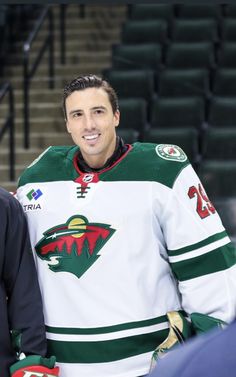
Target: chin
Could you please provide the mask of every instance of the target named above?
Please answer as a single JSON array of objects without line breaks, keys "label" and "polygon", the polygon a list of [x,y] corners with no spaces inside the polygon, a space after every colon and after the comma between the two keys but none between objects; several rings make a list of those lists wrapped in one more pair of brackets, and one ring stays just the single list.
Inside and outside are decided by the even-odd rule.
[{"label": "chin", "polygon": [[81,148],[81,152],[83,155],[83,153],[89,156],[98,155],[101,153],[101,150],[97,148],[95,147],[97,146],[92,146],[88,148]]}]

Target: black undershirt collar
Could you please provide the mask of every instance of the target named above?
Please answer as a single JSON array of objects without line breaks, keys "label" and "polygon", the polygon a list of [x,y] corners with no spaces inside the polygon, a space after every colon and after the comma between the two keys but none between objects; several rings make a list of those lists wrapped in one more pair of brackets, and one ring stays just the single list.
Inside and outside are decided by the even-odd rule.
[{"label": "black undershirt collar", "polygon": [[102,167],[96,168],[91,168],[85,161],[82,155],[81,151],[79,151],[77,159],[77,163],[80,170],[81,171],[85,173],[90,172],[99,172],[110,167],[112,165],[127,151],[128,147],[124,142],[121,137],[117,136],[115,149],[112,155],[106,162]]}]

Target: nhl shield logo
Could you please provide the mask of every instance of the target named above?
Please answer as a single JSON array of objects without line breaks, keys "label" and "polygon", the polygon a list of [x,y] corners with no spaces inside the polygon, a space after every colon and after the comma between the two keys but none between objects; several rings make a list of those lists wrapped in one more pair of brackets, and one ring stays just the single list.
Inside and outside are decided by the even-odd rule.
[{"label": "nhl shield logo", "polygon": [[92,266],[99,257],[98,253],[115,231],[110,225],[98,223],[89,223],[86,217],[78,215],[70,217],[65,224],[58,225],[48,230],[43,233],[44,237],[36,244],[35,249],[39,258],[46,261],[50,269],[54,272],[60,272],[65,271],[73,274],[79,278]]}]

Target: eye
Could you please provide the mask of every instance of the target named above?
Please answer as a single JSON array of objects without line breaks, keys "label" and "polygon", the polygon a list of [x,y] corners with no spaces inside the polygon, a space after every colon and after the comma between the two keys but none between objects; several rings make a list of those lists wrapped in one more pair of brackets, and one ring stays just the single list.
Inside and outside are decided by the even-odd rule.
[{"label": "eye", "polygon": [[105,112],[105,110],[101,108],[99,109],[97,109],[93,112],[98,115],[106,113]]},{"label": "eye", "polygon": [[81,116],[83,114],[80,112],[77,112],[73,113],[72,117],[75,118],[77,118]]}]

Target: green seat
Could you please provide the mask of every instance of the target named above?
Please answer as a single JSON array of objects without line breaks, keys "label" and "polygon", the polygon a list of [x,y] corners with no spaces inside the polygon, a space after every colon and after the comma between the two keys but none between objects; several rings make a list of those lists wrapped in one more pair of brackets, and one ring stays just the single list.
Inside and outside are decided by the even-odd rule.
[{"label": "green seat", "polygon": [[171,4],[156,4],[152,3],[154,4],[135,4],[131,5],[130,12],[130,16],[132,19],[139,20],[165,19],[167,22],[171,22],[174,16],[174,6]]},{"label": "green seat", "polygon": [[143,44],[121,44],[113,46],[112,55],[112,67],[115,69],[152,69],[155,71],[162,67],[163,63],[162,46],[157,43],[147,43]]},{"label": "green seat", "polygon": [[211,160],[207,161],[202,162],[200,169],[198,173],[201,180],[209,197],[214,203],[214,199],[217,198],[224,197],[235,196],[236,168],[236,160],[227,161]]},{"label": "green seat", "polygon": [[236,42],[229,42],[225,41],[222,45],[217,55],[218,55],[217,60],[218,67],[225,68],[236,68]]},{"label": "green seat", "polygon": [[216,64],[214,47],[212,42],[197,42],[193,43],[189,42],[172,42],[167,50],[166,66],[170,68],[205,68],[210,69],[215,68]]},{"label": "green seat", "polygon": [[204,100],[200,97],[181,97],[175,98],[159,97],[153,100],[151,114],[151,127],[164,128],[172,128],[176,127],[184,128],[182,127],[188,128],[192,127],[197,129],[201,129],[203,127],[205,118],[205,104]]},{"label": "green seat", "polygon": [[127,20],[122,27],[121,35],[122,43],[126,44],[145,43],[159,43],[163,44],[167,42],[168,36],[168,26],[166,20]]},{"label": "green seat", "polygon": [[211,127],[208,128],[204,138],[204,158],[207,160],[223,160],[223,161],[236,159],[236,127],[226,128],[227,127],[217,128]]},{"label": "green seat", "polygon": [[140,141],[142,140],[144,132],[147,126],[147,103],[144,99],[140,98],[124,98],[119,100],[119,106],[121,114],[120,117],[120,123],[117,129],[118,134],[121,132],[126,132],[130,137],[130,130],[134,130],[134,131],[138,132],[137,136]]},{"label": "green seat", "polygon": [[204,68],[186,69],[177,69],[167,68],[160,73],[159,78],[158,94],[162,97],[167,96],[171,97],[180,96],[199,96],[206,99],[210,94],[210,83],[208,70]]},{"label": "green seat", "polygon": [[177,5],[177,9],[178,17],[183,18],[190,18],[194,19],[199,18],[203,19],[204,18],[212,18],[218,21],[220,21],[222,17],[223,13],[223,9],[221,5],[219,4],[204,4],[200,3],[192,4],[188,4],[184,3],[186,4],[179,4]]},{"label": "green seat", "polygon": [[214,96],[211,101],[209,108],[209,113],[208,122],[210,126],[215,127],[236,127],[236,97],[228,97]]},{"label": "green seat", "polygon": [[221,30],[222,40],[224,43],[225,41],[232,42],[236,42],[236,18],[224,18],[224,20],[222,22],[222,26]]},{"label": "green seat", "polygon": [[233,18],[231,17],[236,17],[236,4],[232,3],[230,4],[225,4],[224,9],[224,15],[227,17]]},{"label": "green seat", "polygon": [[120,127],[118,127],[116,133],[117,131],[117,135],[121,137],[124,141],[125,143],[132,144],[135,142],[139,141],[139,134],[137,130],[133,129],[124,129]]},{"label": "green seat", "polygon": [[212,88],[212,92],[214,96],[236,96],[236,68],[219,68],[216,72],[214,76]]},{"label": "green seat", "polygon": [[125,98],[129,97],[136,98],[142,98],[149,102],[154,94],[154,75],[153,71],[147,70],[111,70],[107,72],[106,77],[115,90],[119,98]]},{"label": "green seat", "polygon": [[184,42],[201,42],[205,41],[216,42],[219,40],[218,31],[218,27],[217,23],[215,19],[177,19],[177,17],[173,23],[171,34],[173,41]]},{"label": "green seat", "polygon": [[145,133],[144,141],[153,143],[162,144],[172,144],[180,146],[184,150],[188,157],[191,163],[194,165],[198,163],[199,156],[198,145],[198,131],[194,128],[185,128],[187,127],[181,128],[155,128],[151,126]]},{"label": "green seat", "polygon": [[226,230],[232,241],[236,244],[236,196],[232,196],[234,197],[228,197],[216,198],[214,201],[214,205],[221,218],[223,224]]}]

